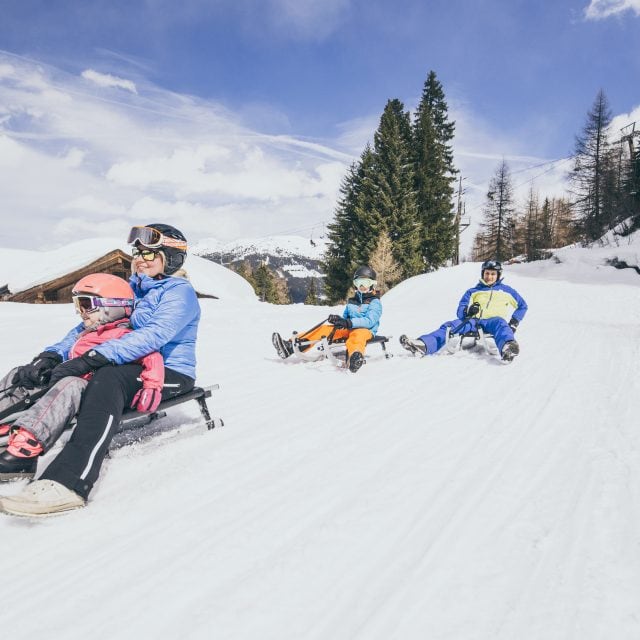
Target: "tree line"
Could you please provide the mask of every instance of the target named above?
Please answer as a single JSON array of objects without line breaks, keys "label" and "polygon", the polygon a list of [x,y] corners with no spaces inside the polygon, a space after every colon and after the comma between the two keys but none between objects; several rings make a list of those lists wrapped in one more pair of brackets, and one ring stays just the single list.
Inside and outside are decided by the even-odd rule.
[{"label": "tree line", "polygon": [[577,242],[586,244],[596,241],[608,231],[617,227],[619,233],[624,234],[640,228],[640,153],[637,147],[640,139],[633,125],[617,138],[611,130],[612,114],[604,91],[600,90],[587,116],[583,129],[576,137],[574,151],[571,157],[572,166],[567,176],[569,189],[565,197],[541,199],[532,187],[525,202],[518,206],[513,195],[512,177],[507,162],[501,162],[490,181],[483,211],[483,223],[474,240],[471,258],[475,260],[494,258],[505,260],[521,256],[528,260],[536,260],[547,256],[550,249]]},{"label": "tree line", "polygon": [[457,222],[452,206],[456,170],[454,166],[452,143],[455,125],[449,119],[443,87],[432,70],[424,83],[420,101],[413,116],[397,98],[388,100],[371,144],[367,144],[359,159],[350,166],[342,182],[333,221],[328,226],[328,246],[323,265],[325,275],[324,288],[329,304],[345,299],[351,285],[353,274],[358,265],[369,264],[377,271],[379,284],[383,290],[411,276],[440,267],[452,256],[456,242]]},{"label": "tree line", "polygon": [[[453,160],[454,122],[450,121],[444,91],[434,71],[430,71],[424,84],[419,104],[412,115],[397,98],[387,101],[371,143],[367,144],[358,160],[352,163],[341,183],[333,220],[328,226],[328,245],[322,265],[324,273],[324,298],[319,297],[319,284],[312,280],[306,302],[336,304],[346,298],[357,266],[368,263],[377,271],[379,288],[385,291],[406,278],[436,269],[457,259],[460,207],[453,207],[454,185],[458,173]],[[615,140],[610,129],[612,115],[606,96],[601,89],[589,111],[582,131],[577,135],[568,178],[569,190],[563,197],[542,198],[532,186],[524,202],[516,202],[510,168],[505,160],[500,163],[489,183],[482,212],[483,220],[473,242],[471,260],[494,258],[504,261],[517,257],[532,261],[546,257],[551,249],[577,242],[591,243],[622,222],[623,232],[630,232],[640,227],[640,133],[632,128]],[[254,272],[241,269],[262,300],[283,304],[290,302],[286,286],[264,265]]]}]

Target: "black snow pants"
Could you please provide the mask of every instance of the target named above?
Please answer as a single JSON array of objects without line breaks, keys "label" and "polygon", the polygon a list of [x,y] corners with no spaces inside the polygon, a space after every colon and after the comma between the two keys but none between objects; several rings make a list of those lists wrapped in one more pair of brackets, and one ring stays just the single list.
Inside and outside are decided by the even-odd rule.
[{"label": "black snow pants", "polygon": [[[41,478],[56,481],[75,492],[86,500],[98,478],[100,469],[124,411],[130,404],[135,394],[141,387],[140,375],[143,367],[138,364],[125,364],[114,366],[106,366],[98,369],[87,386],[83,396],[75,428],[71,437],[62,450],[44,471]],[[165,380],[162,395],[163,400],[188,392],[193,388],[195,381],[191,378],[165,367]]]}]

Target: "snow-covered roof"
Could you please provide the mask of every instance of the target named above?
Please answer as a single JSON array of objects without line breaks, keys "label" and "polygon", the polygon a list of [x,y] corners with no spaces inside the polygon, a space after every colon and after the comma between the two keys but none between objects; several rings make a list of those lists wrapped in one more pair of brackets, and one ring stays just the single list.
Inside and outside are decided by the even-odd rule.
[{"label": "snow-covered roof", "polygon": [[[1,249],[2,259],[0,263],[0,287],[7,285],[10,292],[16,293],[47,282],[88,265],[111,251],[118,249],[130,254],[130,247],[119,239],[109,238],[99,238],[79,241],[51,251],[36,251],[13,249]],[[255,300],[256,296],[250,284],[234,272],[222,266],[195,255],[190,254],[185,266],[194,287],[201,294],[214,296],[221,299]]]}]

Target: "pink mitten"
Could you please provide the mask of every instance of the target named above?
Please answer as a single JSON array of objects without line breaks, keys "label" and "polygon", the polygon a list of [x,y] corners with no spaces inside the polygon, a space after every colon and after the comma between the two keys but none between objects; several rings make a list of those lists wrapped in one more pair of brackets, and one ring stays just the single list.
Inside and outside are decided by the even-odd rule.
[{"label": "pink mitten", "polygon": [[135,394],[130,407],[142,413],[152,413],[156,411],[161,401],[161,390],[154,388],[142,388]]}]

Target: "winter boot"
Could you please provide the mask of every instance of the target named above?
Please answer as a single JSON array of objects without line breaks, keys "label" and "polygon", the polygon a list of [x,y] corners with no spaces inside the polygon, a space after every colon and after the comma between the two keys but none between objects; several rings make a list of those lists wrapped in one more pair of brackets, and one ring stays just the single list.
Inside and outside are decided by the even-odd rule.
[{"label": "winter boot", "polygon": [[82,497],[58,482],[50,480],[38,480],[29,484],[18,494],[0,499],[0,509],[6,513],[23,516],[48,516],[85,506],[86,502]]},{"label": "winter boot", "polygon": [[365,362],[363,355],[357,351],[350,355],[348,363],[348,368],[352,373],[356,373],[361,367]]},{"label": "winter boot", "polygon": [[502,361],[507,362],[511,362],[515,356],[519,354],[519,347],[518,343],[514,340],[505,343],[503,346],[501,355]]},{"label": "winter boot", "polygon": [[422,340],[416,339],[414,340],[409,338],[404,334],[400,336],[399,340],[402,347],[407,350],[414,354],[427,355],[427,348],[425,344]]},{"label": "winter boot", "polygon": [[292,355],[293,355],[293,349],[291,340],[285,340],[281,337],[279,333],[276,332],[272,334],[272,343],[278,354],[282,359],[286,359]]},{"label": "winter boot", "polygon": [[0,454],[0,481],[12,480],[22,478],[31,478],[35,474],[38,456],[43,452],[43,448],[30,432],[20,427],[18,430],[11,433],[8,446],[6,450]]}]

